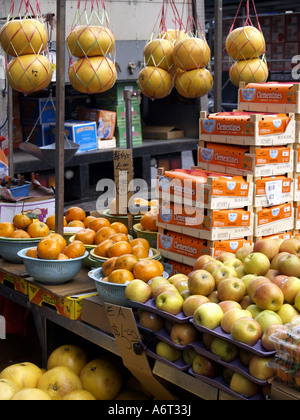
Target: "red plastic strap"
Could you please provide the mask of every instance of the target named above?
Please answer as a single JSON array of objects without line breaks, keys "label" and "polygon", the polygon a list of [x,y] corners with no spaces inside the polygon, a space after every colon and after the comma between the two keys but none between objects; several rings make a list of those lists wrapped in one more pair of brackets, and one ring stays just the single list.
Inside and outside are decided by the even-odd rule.
[{"label": "red plastic strap", "polygon": [[[247,17],[245,21],[243,26],[245,26],[249,25],[250,26],[254,26],[251,19],[250,14],[250,7],[249,0],[246,0],[246,3]],[[230,29],[229,33],[231,33],[235,25],[236,20],[239,14],[241,6],[243,2],[243,0],[241,0],[238,8],[232,25]],[[258,28],[261,32],[261,27],[259,21],[257,12],[254,0],[252,0],[252,2],[256,18],[258,27]]]},{"label": "red plastic strap", "polygon": [[[25,14],[32,14],[35,18],[37,14],[41,14],[40,3],[37,1],[39,0],[35,0],[36,12],[33,8],[30,2],[30,0],[21,0],[18,12],[18,16],[19,15],[21,14],[22,7],[24,3],[25,9]],[[15,1],[16,0],[13,0],[11,6],[10,10],[10,14],[14,15]]]}]

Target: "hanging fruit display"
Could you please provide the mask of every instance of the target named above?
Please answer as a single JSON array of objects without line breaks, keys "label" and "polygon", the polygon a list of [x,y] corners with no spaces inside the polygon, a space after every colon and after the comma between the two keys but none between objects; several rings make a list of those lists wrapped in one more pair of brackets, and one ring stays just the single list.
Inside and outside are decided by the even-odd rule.
[{"label": "hanging fruit display", "polygon": [[243,0],[241,0],[239,7],[232,26],[226,39],[225,46],[226,50],[230,57],[230,64],[229,77],[231,82],[238,87],[241,80],[247,84],[253,82],[259,83],[262,82],[266,82],[268,77],[268,69],[266,61],[265,52],[266,46],[265,41],[259,22],[255,7],[254,0],[252,1],[257,20],[258,28],[253,26],[250,16],[249,0],[246,1],[247,16],[243,26],[233,29]]},{"label": "hanging fruit display", "polygon": [[77,11],[73,25],[66,39],[67,46],[70,57],[70,62],[68,74],[70,82],[75,90],[83,93],[92,94],[104,92],[112,88],[116,81],[117,77],[117,73],[115,65],[115,38],[110,28],[107,14],[105,8],[104,1],[96,10],[92,1],[91,4],[91,10],[87,11],[87,3],[84,4],[84,14],[80,10],[80,0],[77,6]]},{"label": "hanging fruit display", "polygon": [[[209,65],[211,53],[200,25],[197,34],[193,33],[193,29],[197,26],[193,19],[191,4],[188,5],[189,14],[188,19],[188,23],[185,28],[173,0],[169,1],[167,0],[163,2],[158,36],[155,35],[155,27],[149,41],[146,44],[143,53],[143,67],[140,72],[138,78],[138,84],[140,89],[143,94],[151,99],[162,99],[170,94],[174,86],[179,94],[187,98],[193,98],[200,97],[208,93],[212,86],[213,82],[213,78],[210,71],[205,67]],[[167,13],[167,9],[170,4],[174,15],[172,20],[179,28],[171,29],[167,29],[166,17]]]},{"label": "hanging fruit display", "polygon": [[27,94],[39,91],[45,89],[51,82],[53,70],[53,66],[48,57],[47,45],[48,39],[38,2],[36,0],[36,13],[32,19],[33,8],[28,1],[24,2],[25,12],[21,17],[23,4],[22,0],[18,9],[19,16],[14,14],[15,3],[13,0],[7,21],[0,32],[0,44],[6,55],[6,66],[7,78],[10,85],[14,90]]}]

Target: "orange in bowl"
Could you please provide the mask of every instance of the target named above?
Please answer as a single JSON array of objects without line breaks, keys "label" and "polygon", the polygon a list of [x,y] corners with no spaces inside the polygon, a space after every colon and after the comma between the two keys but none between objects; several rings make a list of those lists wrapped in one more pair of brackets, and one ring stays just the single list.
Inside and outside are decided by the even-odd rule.
[{"label": "orange in bowl", "polygon": [[134,280],[134,276],[133,273],[128,270],[124,269],[118,269],[111,272],[108,277],[108,282],[109,282],[117,284],[124,284],[128,281],[130,281]]}]

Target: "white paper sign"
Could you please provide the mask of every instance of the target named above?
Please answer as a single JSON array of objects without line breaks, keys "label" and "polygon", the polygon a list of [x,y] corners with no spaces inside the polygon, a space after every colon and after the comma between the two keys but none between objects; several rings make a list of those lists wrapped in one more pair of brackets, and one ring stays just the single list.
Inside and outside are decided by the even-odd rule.
[{"label": "white paper sign", "polygon": [[282,200],[282,193],[283,187],[282,180],[273,180],[275,181],[270,181],[266,182],[266,195],[268,200],[269,206],[272,206],[281,204]]}]

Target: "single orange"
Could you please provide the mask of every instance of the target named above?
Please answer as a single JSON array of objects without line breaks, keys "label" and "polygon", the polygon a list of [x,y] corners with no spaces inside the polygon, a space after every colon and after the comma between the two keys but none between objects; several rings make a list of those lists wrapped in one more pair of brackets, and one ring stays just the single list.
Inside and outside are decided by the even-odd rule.
[{"label": "single orange", "polygon": [[127,235],[123,233],[116,233],[112,235],[107,239],[112,239],[115,243],[120,241],[124,241],[129,242],[129,240],[128,235]]},{"label": "single orange", "polygon": [[12,223],[8,222],[4,222],[0,223],[0,236],[3,237],[10,237],[13,233],[15,229],[14,225]]},{"label": "single orange", "polygon": [[162,276],[164,272],[164,267],[162,263],[158,260],[153,259],[153,260],[158,266],[160,270],[160,272],[159,276]]},{"label": "single orange", "polygon": [[146,248],[142,245],[137,244],[132,247],[132,254],[136,256],[139,259],[147,258],[149,255],[149,253]]},{"label": "single orange", "polygon": [[102,272],[104,276],[108,276],[115,268],[115,264],[118,257],[112,257],[105,261],[102,266]]},{"label": "single orange", "polygon": [[133,273],[135,277],[135,278],[140,279],[146,282],[147,282],[154,277],[159,276],[161,271],[158,265],[154,260],[150,259],[142,259],[134,265],[133,269]]},{"label": "single orange", "polygon": [[108,250],[108,257],[121,256],[121,255],[128,254],[132,253],[132,248],[130,244],[128,242],[124,241],[119,241],[121,242],[114,243]]},{"label": "single orange", "polygon": [[63,252],[67,245],[67,243],[64,237],[61,235],[57,233],[54,233],[49,235],[50,237],[56,239],[59,243],[61,247],[61,251]]},{"label": "single orange", "polygon": [[115,269],[125,269],[132,272],[133,270],[133,266],[140,260],[135,255],[131,254],[124,254],[124,255],[117,257],[117,259],[115,263]]},{"label": "single orange", "polygon": [[132,247],[136,245],[143,245],[149,252],[150,248],[150,245],[148,241],[144,238],[136,238],[132,240],[131,239],[130,243]]},{"label": "single orange", "polygon": [[83,256],[84,255],[86,251],[85,246],[82,242],[78,240],[74,240],[73,242],[68,245],[67,246],[63,252],[65,255],[71,259],[79,258]]},{"label": "single orange", "polygon": [[96,232],[103,227],[108,227],[110,226],[110,222],[109,220],[102,217],[99,217],[89,222],[88,227]]},{"label": "single orange", "polygon": [[100,243],[100,244],[95,247],[94,252],[96,255],[101,257],[108,258],[108,252],[109,248],[115,243],[112,240],[108,239],[105,240]]},{"label": "single orange", "polygon": [[70,227],[78,227],[85,228],[85,226],[83,222],[78,220],[72,220],[74,221],[70,221],[67,226]]},{"label": "single orange", "polygon": [[74,206],[74,207],[69,208],[65,213],[65,217],[68,223],[71,221],[77,220],[82,221],[86,218],[86,214],[84,210],[82,208]]},{"label": "single orange", "polygon": [[37,253],[37,248],[31,248],[26,252],[26,256],[33,258],[38,258]]},{"label": "single orange", "polygon": [[102,227],[96,232],[95,241],[96,246],[102,242],[107,239],[114,234],[115,234],[115,230],[110,227]]},{"label": "single orange", "polygon": [[31,223],[32,225],[32,219],[31,219],[25,214],[23,213],[19,213],[15,215],[13,219],[13,225],[16,227],[14,228],[26,230]]},{"label": "single orange", "polygon": [[32,238],[34,238],[45,237],[49,235],[50,231],[48,226],[43,222],[35,222],[37,223],[33,223],[28,226],[27,231]]},{"label": "single orange", "polygon": [[131,281],[134,280],[134,276],[133,273],[125,269],[118,269],[113,271],[112,272],[108,277],[108,282],[119,284],[123,284],[127,282],[127,281]]},{"label": "single orange", "polygon": [[27,239],[31,238],[31,237],[28,232],[25,232],[27,231],[20,229],[18,229],[14,231],[10,237],[13,238],[22,238]]},{"label": "single orange", "polygon": [[90,215],[86,217],[83,221],[84,224],[87,229],[90,222],[91,221],[95,219],[95,217]]},{"label": "single orange", "polygon": [[111,225],[111,226],[116,232],[117,233],[123,233],[127,235],[128,235],[128,229],[126,225],[120,222],[113,222]]},{"label": "single orange", "polygon": [[75,240],[79,240],[88,245],[94,245],[95,235],[96,237],[96,233],[94,230],[87,228],[85,228],[76,233],[75,238]]},{"label": "single orange", "polygon": [[101,279],[101,280],[105,282],[108,282],[108,277],[106,276]]},{"label": "single orange", "polygon": [[54,238],[50,238],[48,235],[48,237],[41,239],[37,247],[37,255],[39,259],[53,260],[57,258],[61,251],[61,248],[59,242]]},{"label": "single orange", "polygon": [[[51,231],[55,231],[55,214],[54,214],[52,215],[51,215],[47,218],[45,223],[46,223],[50,230]],[[64,216],[63,221],[63,226],[65,227],[67,226],[67,222]]]},{"label": "single orange", "polygon": [[66,255],[62,253],[60,253],[56,259],[57,260],[69,260],[69,257]]},{"label": "single orange", "polygon": [[157,222],[157,216],[155,212],[153,211],[148,211],[148,212],[144,214],[141,218],[140,223],[143,229],[147,231],[156,232],[158,231]]}]

